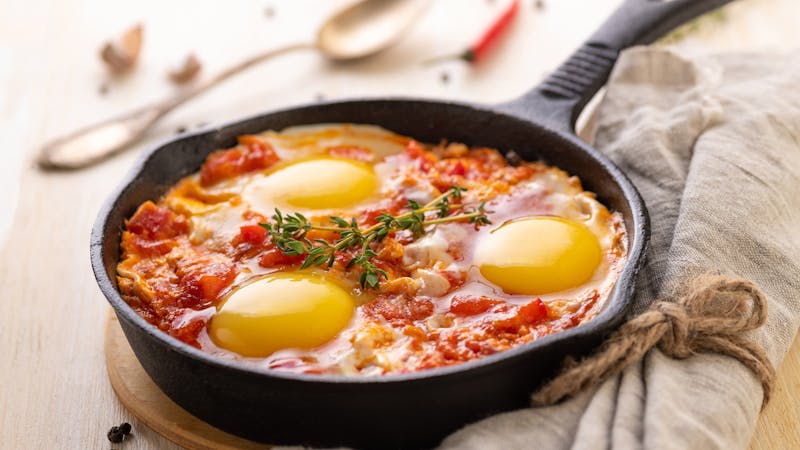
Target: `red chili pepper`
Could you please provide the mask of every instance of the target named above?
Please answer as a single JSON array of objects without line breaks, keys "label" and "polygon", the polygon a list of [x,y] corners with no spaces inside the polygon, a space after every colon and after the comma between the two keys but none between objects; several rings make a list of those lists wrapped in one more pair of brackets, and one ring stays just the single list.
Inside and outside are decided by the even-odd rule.
[{"label": "red chili pepper", "polygon": [[519,0],[512,0],[506,9],[476,41],[468,48],[464,51],[456,55],[441,56],[426,62],[431,63],[451,59],[460,59],[467,62],[472,63],[479,61],[484,58],[516,16],[519,8]]}]

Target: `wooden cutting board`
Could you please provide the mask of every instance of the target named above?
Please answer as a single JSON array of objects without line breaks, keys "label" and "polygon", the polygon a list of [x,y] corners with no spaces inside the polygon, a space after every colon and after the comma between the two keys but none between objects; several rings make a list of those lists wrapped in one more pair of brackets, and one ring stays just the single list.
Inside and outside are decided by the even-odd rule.
[{"label": "wooden cutting board", "polygon": [[108,374],[111,384],[120,401],[139,420],[162,436],[185,448],[193,450],[264,450],[272,446],[257,443],[229,434],[206,423],[187,412],[167,397],[150,378],[136,358],[123,333],[116,316],[110,311],[105,331],[105,355]]}]

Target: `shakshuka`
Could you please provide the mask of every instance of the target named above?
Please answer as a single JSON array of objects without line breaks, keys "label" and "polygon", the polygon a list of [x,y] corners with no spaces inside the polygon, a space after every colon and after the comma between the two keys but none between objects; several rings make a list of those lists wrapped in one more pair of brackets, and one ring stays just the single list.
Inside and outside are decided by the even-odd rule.
[{"label": "shakshuka", "polygon": [[611,291],[626,259],[626,233],[620,213],[610,211],[581,186],[579,179],[545,163],[522,161],[515,153],[448,142],[428,145],[374,126],[349,124],[324,124],[239,136],[237,146],[210,153],[198,173],[185,177],[158,200],[144,202],[126,223],[121,242],[122,256],[116,271],[121,295],[136,312],[169,335],[209,353],[274,370],[316,374],[371,375],[412,372],[451,365],[491,355],[592,320]]}]

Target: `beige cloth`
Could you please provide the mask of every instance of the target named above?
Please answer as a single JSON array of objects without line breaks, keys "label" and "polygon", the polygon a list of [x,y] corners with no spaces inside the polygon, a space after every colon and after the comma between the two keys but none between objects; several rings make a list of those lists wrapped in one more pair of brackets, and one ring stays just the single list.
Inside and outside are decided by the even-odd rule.
[{"label": "beige cloth", "polygon": [[[639,278],[636,311],[643,311],[653,300],[669,292],[681,278],[701,272],[713,272],[747,278],[758,284],[769,300],[769,318],[766,326],[751,336],[764,347],[775,366],[782,360],[800,326],[800,99],[800,55],[731,55],[690,60],[660,48],[634,48],[624,52],[612,75],[605,98],[599,106],[595,145],[613,159],[631,178],[646,200],[653,225],[648,265]],[[468,426],[445,439],[441,448],[508,449],[516,448],[571,449],[641,448],[656,449],[724,449],[747,448],[763,398],[760,383],[741,363],[724,356],[703,354],[676,361],[653,349],[644,360],[597,387],[557,406],[511,411]]]}]

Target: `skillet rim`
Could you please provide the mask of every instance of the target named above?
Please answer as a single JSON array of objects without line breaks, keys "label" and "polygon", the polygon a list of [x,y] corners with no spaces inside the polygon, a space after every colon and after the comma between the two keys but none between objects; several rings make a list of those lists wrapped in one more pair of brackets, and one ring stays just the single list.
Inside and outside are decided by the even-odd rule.
[{"label": "skillet rim", "polygon": [[[650,232],[649,214],[643,199],[631,181],[614,162],[572,133],[558,129],[505,104],[494,105],[410,97],[392,97],[357,98],[301,104],[247,116],[161,140],[145,151],[141,155],[102,204],[91,230],[90,243],[90,256],[93,272],[99,288],[119,319],[128,321],[159,343],[184,356],[221,369],[234,371],[241,375],[261,377],[289,382],[313,383],[317,385],[345,386],[397,386],[408,383],[423,383],[490,370],[495,366],[570,340],[590,339],[594,336],[603,336],[613,331],[633,304],[636,279],[645,262]],[[546,133],[571,142],[608,171],[611,179],[621,190],[624,198],[631,211],[633,230],[625,230],[631,236],[627,259],[610,294],[598,315],[588,322],[488,356],[448,366],[408,373],[371,376],[353,376],[283,372],[219,357],[191,346],[167,334],[135,312],[122,297],[104,264],[104,242],[112,231],[109,221],[118,200],[137,183],[149,162],[157,153],[168,150],[171,145],[188,139],[211,138],[223,130],[273,115],[295,113],[308,109],[362,104],[366,103],[413,103],[465,109],[477,113],[498,115],[539,127]],[[366,122],[351,122],[361,124],[372,125]]]}]

